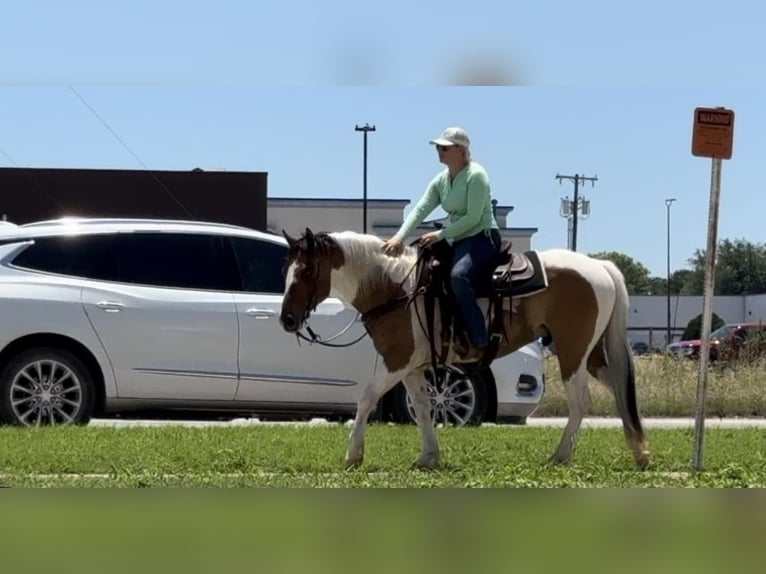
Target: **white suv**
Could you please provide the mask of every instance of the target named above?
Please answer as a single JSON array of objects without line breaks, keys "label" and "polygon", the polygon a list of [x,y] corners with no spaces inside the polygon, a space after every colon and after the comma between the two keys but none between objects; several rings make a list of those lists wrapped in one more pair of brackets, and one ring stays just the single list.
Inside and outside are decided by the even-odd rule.
[{"label": "white suv", "polygon": [[[121,219],[60,219],[17,226],[4,221],[0,232],[0,422],[25,425],[80,423],[109,415],[147,416],[153,413],[187,412],[241,416],[348,419],[353,416],[362,386],[372,379],[379,360],[368,336],[348,347],[334,348],[301,342],[284,331],[278,321],[284,287],[283,266],[288,248],[283,237],[231,225],[200,222]],[[536,407],[543,393],[542,348],[537,342],[497,361],[481,378],[450,380],[441,372],[431,390],[436,420],[453,424],[523,421]],[[311,328],[324,339],[343,332],[332,344],[349,343],[364,333],[354,311],[333,298],[319,305],[311,320]],[[414,415],[401,383],[381,400],[376,417],[397,422],[412,422]]]}]

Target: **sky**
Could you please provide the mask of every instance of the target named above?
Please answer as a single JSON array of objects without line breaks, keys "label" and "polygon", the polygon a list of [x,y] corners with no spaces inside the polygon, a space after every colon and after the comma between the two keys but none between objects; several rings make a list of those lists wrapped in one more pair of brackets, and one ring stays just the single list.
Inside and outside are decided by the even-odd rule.
[{"label": "sky", "polygon": [[531,245],[538,249],[567,246],[567,221],[559,213],[561,198],[573,196],[573,183],[556,181],[556,174],[598,176],[598,181],[581,189],[592,211],[578,229],[578,251],[622,251],[647,266],[654,276],[666,274],[667,220],[666,198],[678,199],[671,207],[671,269],[684,268],[696,249],[704,249],[708,230],[711,160],[690,154],[694,108],[724,106],[735,111],[734,157],[723,162],[718,237],[764,243],[764,194],[758,189],[766,146],[766,90],[762,61],[766,39],[756,27],[766,14],[761,5],[734,0],[724,6],[707,0],[667,2],[542,1],[509,3],[393,0],[370,7],[333,1],[265,3],[223,0],[192,3],[158,0],[45,2],[29,0],[4,7],[0,25],[0,166],[187,170],[195,168],[269,172],[270,197],[362,197],[362,135],[353,128],[366,122],[376,126],[368,141],[368,197],[417,200],[441,166],[429,141],[448,126],[464,126],[472,140],[474,158],[488,170],[495,199],[514,208],[508,225],[537,228]]}]

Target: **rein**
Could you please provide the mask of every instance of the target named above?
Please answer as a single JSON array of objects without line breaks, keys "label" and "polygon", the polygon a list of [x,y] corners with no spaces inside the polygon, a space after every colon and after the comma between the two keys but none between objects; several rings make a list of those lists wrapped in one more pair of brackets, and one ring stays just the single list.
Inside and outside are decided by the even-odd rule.
[{"label": "rein", "polygon": [[[423,287],[382,303],[363,313],[358,313],[349,325],[327,341],[323,341],[320,336],[315,333],[308,323],[309,316],[316,308],[317,304],[315,303],[317,290],[315,282],[309,305],[304,313],[303,321],[309,337],[304,336],[300,331],[296,331],[296,338],[304,340],[311,344],[315,343],[324,346],[338,348],[348,347],[357,343],[370,334],[367,326],[368,322],[375,320],[397,307],[405,300],[408,307],[418,294],[422,294],[425,290]],[[351,343],[335,344],[329,342],[343,334],[360,316],[365,327],[365,332]],[[413,270],[417,268],[425,254],[425,250],[421,250],[415,262],[397,287],[401,289]],[[319,264],[317,264],[316,276],[319,276]],[[419,322],[423,323],[418,316]]]}]

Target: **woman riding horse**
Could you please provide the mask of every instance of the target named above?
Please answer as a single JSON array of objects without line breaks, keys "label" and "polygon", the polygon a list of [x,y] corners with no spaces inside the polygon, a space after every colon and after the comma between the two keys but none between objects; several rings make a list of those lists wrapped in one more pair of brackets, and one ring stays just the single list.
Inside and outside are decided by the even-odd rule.
[{"label": "woman riding horse", "polygon": [[450,275],[451,285],[473,347],[480,350],[488,346],[488,335],[484,317],[477,302],[472,282],[477,273],[491,263],[500,248],[501,236],[493,212],[489,178],[485,169],[471,158],[469,137],[461,127],[449,127],[438,138],[430,141],[436,148],[440,162],[448,166],[433,178],[423,195],[396,234],[383,245],[384,253],[397,256],[401,251],[403,240],[437,207],[441,207],[450,215],[450,224],[444,228],[424,234],[419,240],[422,245],[429,246],[438,241],[445,240],[453,242],[454,254]]}]

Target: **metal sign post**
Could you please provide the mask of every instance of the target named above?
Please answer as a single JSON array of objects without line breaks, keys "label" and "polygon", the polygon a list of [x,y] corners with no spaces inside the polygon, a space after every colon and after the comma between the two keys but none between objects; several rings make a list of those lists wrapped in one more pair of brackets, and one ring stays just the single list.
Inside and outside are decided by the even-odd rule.
[{"label": "metal sign post", "polygon": [[703,467],[703,446],[705,409],[712,315],[712,307],[715,278],[715,268],[722,159],[731,159],[733,146],[734,112],[721,107],[715,108],[695,108],[692,144],[692,155],[700,157],[710,157],[712,162],[705,268],[705,276],[701,341],[695,424],[695,439],[693,464],[695,471],[701,471]]}]

